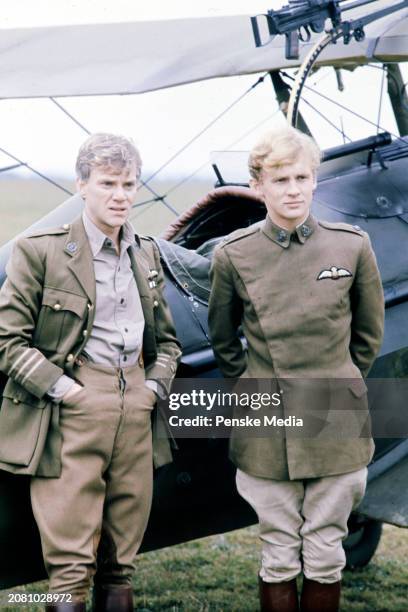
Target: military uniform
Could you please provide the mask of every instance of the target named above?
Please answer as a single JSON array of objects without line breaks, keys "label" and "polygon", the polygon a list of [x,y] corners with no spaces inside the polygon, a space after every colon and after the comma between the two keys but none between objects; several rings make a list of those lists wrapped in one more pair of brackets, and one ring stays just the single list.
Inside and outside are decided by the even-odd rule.
[{"label": "military uniform", "polygon": [[[133,558],[146,526],[152,491],[152,455],[150,413],[154,404],[154,393],[146,387],[145,378],[158,381],[168,389],[181,353],[168,307],[162,296],[163,277],[157,247],[150,239],[136,236],[136,242],[128,251],[144,318],[142,351],[137,364],[129,368],[109,368],[84,361],[82,354],[91,335],[94,321],[96,290],[93,257],[82,219],[77,219],[72,225],[53,230],[44,230],[18,240],[7,268],[8,277],[0,293],[0,369],[10,377],[4,390],[0,421],[0,468],[14,473],[34,475],[31,488],[34,512],[39,526],[52,590],[72,592],[80,598],[85,597],[91,573],[95,570],[95,555],[102,529],[102,515],[109,527],[102,552],[110,558],[109,579],[120,583],[130,581]],[[49,398],[46,394],[64,373],[82,384],[84,388],[60,405]],[[154,452],[155,465],[160,466],[172,459],[167,441],[159,440]],[[69,508],[70,530],[66,517]]]},{"label": "military uniform", "polygon": [[[264,223],[234,232],[215,250],[212,267],[212,289],[209,308],[209,321],[214,350],[220,369],[226,377],[269,379],[276,380],[276,390],[283,388],[281,416],[293,414],[304,417],[305,422],[313,417],[315,404],[328,406],[325,415],[330,422],[332,407],[334,415],[343,420],[352,415],[356,422],[355,435],[336,439],[335,435],[300,436],[250,437],[232,436],[230,447],[231,459],[242,472],[255,478],[286,482],[340,475],[364,469],[371,459],[374,447],[370,434],[360,435],[368,417],[366,390],[364,380],[381,344],[383,329],[383,296],[380,277],[367,234],[355,227],[346,224],[318,221],[311,216],[291,233],[275,225],[268,216]],[[313,402],[297,392],[296,381],[316,379]],[[247,341],[246,350],[239,337],[240,328]],[[347,403],[347,417],[343,411],[339,397]],[[343,379],[343,384],[339,396],[339,384]]]},{"label": "military uniform", "polygon": [[[273,378],[289,383],[290,379],[312,379],[334,381],[346,379],[355,410],[363,414],[366,409],[366,387],[362,377],[366,375],[381,344],[383,325],[383,296],[379,274],[367,234],[352,226],[316,221],[312,216],[292,234],[276,226],[267,217],[263,225],[233,232],[215,251],[212,268],[212,289],[209,314],[210,328],[215,354],[221,370],[226,377]],[[294,439],[287,443],[282,439],[253,438],[244,440],[233,439],[231,457],[238,467],[255,476],[279,479],[293,479],[345,473],[366,466],[372,457],[373,445],[370,437],[350,440]],[[328,402],[335,403],[338,387],[328,384],[323,391]],[[283,394],[283,409],[291,412],[290,393]],[[239,338],[238,329],[241,324],[248,346],[245,351]]]}]

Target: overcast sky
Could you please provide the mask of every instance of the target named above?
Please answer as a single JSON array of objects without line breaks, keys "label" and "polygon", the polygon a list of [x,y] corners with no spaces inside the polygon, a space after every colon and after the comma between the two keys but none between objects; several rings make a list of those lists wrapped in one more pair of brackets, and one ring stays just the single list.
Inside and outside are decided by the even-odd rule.
[{"label": "overcast sky", "polygon": [[[125,96],[102,96],[91,98],[65,98],[60,102],[90,131],[112,131],[132,136],[141,149],[145,170],[145,178],[162,165],[206,125],[247,90],[257,79],[256,75],[212,80],[139,95]],[[0,16],[0,27],[34,27],[59,24],[88,23],[243,13],[255,14],[281,5],[281,1],[233,0],[206,2],[177,0],[168,1],[102,0],[15,0],[3,4]],[[0,146],[42,171],[53,176],[71,176],[77,151],[86,134],[63,114],[49,99],[29,100],[0,100]],[[249,149],[260,133],[277,121],[283,121],[278,112],[270,80],[267,80],[248,95],[197,141],[163,170],[161,176],[184,176],[206,165],[200,173],[207,176],[212,173],[209,163],[211,152],[228,148]],[[354,75],[348,73],[343,76],[347,88],[341,95],[337,91],[335,74],[332,69],[319,70],[311,79],[311,84],[318,83],[324,92],[339,96],[343,104],[349,104],[360,114],[376,119],[382,75],[381,70],[359,68]],[[353,138],[364,137],[376,129],[321,100],[310,98],[337,126],[342,126]],[[327,123],[319,123],[315,134],[324,148],[341,143],[342,137]],[[389,122],[388,104],[385,100],[382,109],[382,123],[395,130],[395,125]],[[314,126],[317,117],[307,108],[303,110]],[[11,160],[4,155],[0,155],[0,166],[8,165]]]}]

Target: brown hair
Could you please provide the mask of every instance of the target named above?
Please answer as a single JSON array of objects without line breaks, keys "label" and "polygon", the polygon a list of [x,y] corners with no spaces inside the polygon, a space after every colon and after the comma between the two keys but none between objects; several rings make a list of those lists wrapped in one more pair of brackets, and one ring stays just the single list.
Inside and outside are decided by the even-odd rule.
[{"label": "brown hair", "polygon": [[88,180],[93,167],[110,167],[123,169],[128,168],[135,162],[136,168],[136,178],[140,179],[142,162],[139,152],[132,140],[123,136],[106,133],[95,133],[88,138],[82,145],[79,150],[76,162],[76,169],[77,177],[84,182]]}]

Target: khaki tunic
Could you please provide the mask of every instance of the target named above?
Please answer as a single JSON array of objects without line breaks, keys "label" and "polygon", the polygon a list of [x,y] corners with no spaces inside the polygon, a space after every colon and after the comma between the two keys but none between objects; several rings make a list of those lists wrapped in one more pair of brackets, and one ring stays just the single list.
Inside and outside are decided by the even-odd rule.
[{"label": "khaki tunic", "polygon": [[[318,221],[311,217],[291,235],[273,224],[268,216],[263,224],[234,232],[215,251],[211,273],[212,289],[209,307],[209,321],[214,350],[220,368],[225,377],[264,378],[277,380],[284,389],[282,415],[312,416],[315,401],[308,401],[307,394],[300,397],[290,380],[319,379],[321,391],[317,400],[318,405],[326,404],[342,420],[345,415],[341,411],[342,396],[348,403],[347,419],[352,412],[357,432],[361,431],[367,418],[367,400],[364,379],[381,345],[383,331],[384,309],[382,286],[375,258],[367,233],[347,224]],[[357,470],[369,463],[373,453],[373,442],[369,435],[359,437],[335,440],[335,436],[301,437],[239,438],[233,435],[230,447],[231,458],[240,469],[255,476],[285,480],[333,475]],[[247,351],[243,348],[238,331],[240,324],[247,343]],[[347,378],[346,388],[339,393],[339,381]],[[337,424],[331,421],[334,431]]]},{"label": "khaki tunic", "polygon": [[[64,372],[71,376],[76,359],[84,348],[91,332],[94,318],[96,290],[92,254],[82,221],[79,217],[73,224],[52,230],[45,230],[17,240],[7,268],[7,278],[0,292],[0,369],[10,377],[4,390],[0,419],[0,468],[14,473],[53,477],[58,477],[61,468],[60,461],[61,439],[58,424],[59,407],[46,396],[48,390]],[[162,295],[163,276],[157,247],[151,240],[143,237],[136,237],[138,246],[129,251],[133,270],[141,301],[145,323],[143,338],[143,354],[146,377],[159,380],[168,387],[175,374],[178,360],[181,354],[169,309]],[[157,440],[154,459],[157,466],[172,460],[167,440]]]}]

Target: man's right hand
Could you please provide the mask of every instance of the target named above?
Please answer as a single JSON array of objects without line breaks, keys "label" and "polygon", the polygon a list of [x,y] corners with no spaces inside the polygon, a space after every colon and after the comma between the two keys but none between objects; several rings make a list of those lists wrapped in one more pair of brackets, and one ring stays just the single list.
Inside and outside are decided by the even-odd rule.
[{"label": "man's right hand", "polygon": [[62,402],[64,402],[70,399],[76,395],[82,388],[83,390],[83,386],[75,382],[74,383],[62,398]]}]

